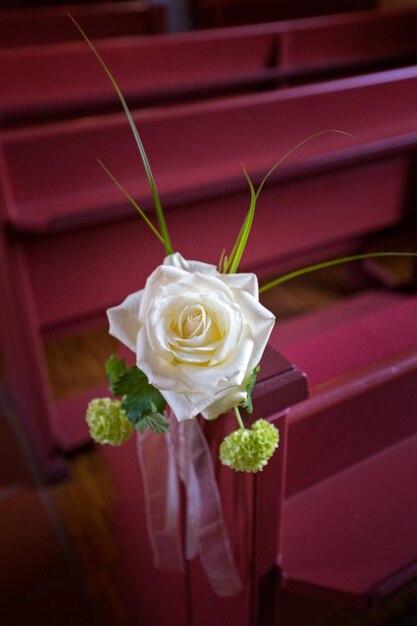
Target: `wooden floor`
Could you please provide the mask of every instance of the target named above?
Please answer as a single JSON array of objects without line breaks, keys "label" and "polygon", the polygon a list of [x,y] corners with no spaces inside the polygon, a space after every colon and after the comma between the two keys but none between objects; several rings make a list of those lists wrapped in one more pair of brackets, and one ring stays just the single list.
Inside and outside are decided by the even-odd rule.
[{"label": "wooden floor", "polygon": [[[113,489],[101,457],[92,448],[74,455],[70,460],[70,476],[68,480],[45,488],[32,483],[27,468],[21,474],[17,474],[19,484],[24,483],[37,492],[41,489],[55,513],[80,579],[94,607],[94,623],[110,626],[126,626],[130,623],[125,613],[118,584],[117,563],[117,548],[114,538],[111,515]],[[117,347],[104,328],[64,341],[47,344],[47,355],[52,389],[56,397],[62,397],[90,386],[103,379],[103,362]],[[359,272],[351,266],[334,268],[287,284],[266,294],[262,302],[275,313],[278,320],[320,307],[339,299],[359,289]],[[400,598],[396,598],[382,611],[365,614],[347,611],[337,613],[324,624],[330,626],[410,625],[417,624],[417,591],[411,588]],[[400,285],[411,276],[412,266],[410,262],[391,259],[372,267],[373,273],[384,274],[388,282]],[[378,245],[384,249],[411,248],[403,236],[392,243],[385,240]],[[9,481],[17,480],[15,476],[10,476]]]},{"label": "wooden floor", "polygon": [[71,462],[71,475],[69,480],[55,485],[49,488],[49,494],[64,524],[80,566],[85,584],[95,604],[103,626],[126,626],[128,622],[122,603],[118,581],[117,564],[117,547],[114,540],[111,513],[113,490],[105,467],[101,458],[93,449],[76,455]]}]

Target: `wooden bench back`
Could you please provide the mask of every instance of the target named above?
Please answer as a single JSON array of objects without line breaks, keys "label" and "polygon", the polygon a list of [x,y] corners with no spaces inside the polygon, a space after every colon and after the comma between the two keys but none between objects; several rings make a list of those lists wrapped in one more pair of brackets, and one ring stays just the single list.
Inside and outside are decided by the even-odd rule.
[{"label": "wooden bench back", "polygon": [[67,13],[71,14],[93,38],[105,38],[109,37],[160,33],[165,31],[165,11],[162,5],[148,3],[142,0],[130,0],[116,3],[86,4],[7,10],[2,10],[0,14],[0,48],[16,48],[24,46],[34,46],[78,40],[80,35],[68,18]]},{"label": "wooden bench back", "polygon": [[[201,99],[218,95],[272,88],[285,83],[312,81],[315,77],[335,75],[417,60],[417,41],[415,37],[417,10],[412,8],[393,11],[370,11],[243,27],[148,37],[129,37],[105,39],[97,42],[97,47],[116,77],[125,96],[132,107],[182,102],[188,99]],[[8,86],[0,95],[0,124],[6,125],[93,113],[117,110],[119,105],[112,87],[85,43],[76,39],[77,31],[68,20],[67,28],[74,30],[72,41],[51,45],[23,47],[0,50],[0,80]],[[97,37],[95,30],[80,17],[80,21],[93,39]]]},{"label": "wooden bench back", "polygon": [[202,27],[229,26],[264,21],[302,18],[307,16],[340,13],[351,11],[373,9],[379,4],[374,0],[344,0],[336,4],[328,0],[319,0],[313,4],[305,0],[286,0],[278,4],[270,0],[260,3],[255,0],[246,0],[242,3],[235,0],[192,0],[198,25]]},{"label": "wooden bench back", "polygon": [[[266,27],[200,33],[196,32],[174,35],[156,35],[152,37],[127,37],[97,42],[97,47],[116,78],[128,102],[140,105],[184,100],[189,97],[200,98],[218,93],[226,93],[260,84],[265,86],[273,74],[277,53],[274,46],[279,45],[279,37],[273,28]],[[119,107],[115,92],[91,51],[82,40],[56,45],[0,51],[0,76],[7,80],[8,88],[0,95],[0,115],[4,124],[12,121],[57,115],[75,117],[78,113],[99,111]]]},{"label": "wooden bench back", "polygon": [[[413,140],[417,117],[414,104],[417,91],[417,67],[363,76],[276,92],[177,107],[166,110],[157,109],[133,113],[163,196],[183,195],[193,190],[200,193],[241,184],[243,163],[253,178],[261,177],[275,161],[298,142],[324,129],[336,129],[355,135],[357,139],[330,132],[310,142],[292,156],[290,162],[280,169],[281,176],[305,170],[307,164],[321,167],[338,163],[342,157],[354,157],[389,147],[400,147]],[[142,200],[148,195],[145,175],[128,123],[122,113],[33,128],[5,131],[0,135],[5,164],[2,172],[5,188],[9,187],[10,197],[6,204],[5,212],[16,227],[37,230],[55,230],[66,215],[89,214],[106,206],[123,204],[122,197],[96,164],[99,157],[120,181]]]},{"label": "wooden bench back", "polygon": [[[320,362],[333,362],[333,376],[328,374],[324,382],[312,389],[310,400],[291,409],[289,419],[286,496],[290,497],[416,433],[417,392],[415,383],[417,367],[417,334],[415,322],[417,311],[417,298],[399,297],[384,308],[354,320],[346,319],[345,323],[329,331],[324,330],[304,343],[304,352],[310,355],[308,367],[303,370],[308,374],[321,367]],[[303,369],[303,359],[300,347],[297,365]],[[296,357],[297,349],[289,352],[290,358]],[[346,373],[338,375],[345,362]]]},{"label": "wooden bench back", "polygon": [[319,19],[303,20],[293,26],[285,35],[282,50],[281,62],[284,67],[317,67],[321,65],[323,69],[328,65],[357,64],[364,64],[384,58],[392,61],[396,56],[401,57],[416,54],[416,44],[417,12],[414,6],[398,10],[384,11],[367,11],[331,17]]},{"label": "wooden bench back", "polygon": [[[416,68],[268,94],[160,110],[154,110],[135,115],[157,181],[176,249],[190,258],[196,257],[216,263],[224,246],[230,250],[248,206],[249,192],[241,170],[242,161],[256,181],[296,142],[324,128],[339,128],[357,134],[359,142],[334,133],[321,136],[300,150],[264,190],[245,259],[245,267],[260,268],[295,259],[399,222],[403,214],[409,165],[408,154],[414,145]],[[150,209],[150,194],[134,141],[123,115],[119,115],[4,132],[1,136],[3,160],[0,166],[3,218],[16,233],[30,233],[33,238],[22,237],[42,327],[57,324],[101,310],[142,285],[145,278],[162,259],[162,247],[95,161],[99,157],[146,210]],[[129,268],[137,266],[138,245],[141,250],[141,264],[134,273]],[[102,250],[114,250],[113,254],[103,254]],[[114,271],[116,259],[121,269]]]}]

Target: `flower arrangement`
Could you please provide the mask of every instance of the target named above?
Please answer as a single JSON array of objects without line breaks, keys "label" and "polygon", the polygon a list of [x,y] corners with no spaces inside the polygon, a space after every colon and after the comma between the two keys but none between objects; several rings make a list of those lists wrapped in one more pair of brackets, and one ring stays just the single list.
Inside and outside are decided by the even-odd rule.
[{"label": "flower arrangement", "polygon": [[112,393],[123,401],[105,399],[93,400],[86,411],[92,437],[98,442],[118,445],[126,440],[135,429],[142,433],[147,427],[156,432],[167,432],[169,424],[164,412],[168,403],[179,422],[194,418],[199,414],[210,421],[231,410],[235,411],[240,428],[223,442],[220,457],[223,463],[237,470],[258,471],[266,464],[278,444],[278,433],[275,427],[264,420],[258,420],[250,431],[244,427],[239,407],[252,411],[251,393],[255,384],[260,361],[275,322],[275,316],[259,302],[258,283],[255,275],[247,273],[221,273],[215,266],[195,261],[187,261],[178,253],[171,253],[149,277],[143,289],[128,296],[122,304],[107,310],[111,334],[136,354],[136,364],[127,370],[124,359],[119,361],[113,356],[107,361],[106,368]]},{"label": "flower arrangement", "polygon": [[321,131],[297,144],[269,170],[256,191],[246,169],[244,173],[250,190],[250,206],[234,245],[228,255],[223,249],[217,266],[197,261],[184,259],[180,253],[174,251],[153,175],[142,141],[121,91],[102,58],[79,25],[71,18],[99,61],[114,87],[126,114],[146,172],[158,222],[158,228],[100,160],[100,165],[129,201],[164,247],[166,257],[148,278],[143,289],[131,294],[119,305],[107,311],[111,334],[136,354],[136,364],[128,369],[124,359],[119,360],[113,355],[108,360],[105,367],[114,399],[103,398],[90,401],[86,417],[92,438],[102,444],[120,445],[129,439],[135,430],[141,433],[148,429],[157,433],[167,433],[171,425],[166,415],[173,413],[179,422],[195,418],[201,414],[206,420],[214,420],[224,413],[234,411],[239,428],[226,437],[220,447],[220,461],[236,471],[257,472],[262,470],[278,447],[279,433],[273,424],[261,419],[256,421],[250,430],[244,424],[240,410],[253,411],[251,396],[259,369],[259,364],[275,322],[275,316],[259,302],[259,293],[300,275],[333,265],[374,256],[417,256],[413,253],[384,252],[349,256],[300,269],[278,278],[259,288],[256,274],[238,272],[239,267],[252,226],[257,200],[268,178],[285,159],[306,142],[326,132],[334,132],[353,136],[338,130]]}]

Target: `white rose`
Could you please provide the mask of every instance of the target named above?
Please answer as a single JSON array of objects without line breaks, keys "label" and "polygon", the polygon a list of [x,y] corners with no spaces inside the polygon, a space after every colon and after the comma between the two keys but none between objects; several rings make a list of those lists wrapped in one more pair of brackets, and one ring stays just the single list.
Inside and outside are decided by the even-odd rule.
[{"label": "white rose", "polygon": [[209,419],[229,410],[246,399],[246,385],[250,374],[259,363],[275,321],[274,315],[259,303],[257,277],[253,274],[220,274],[213,265],[183,259],[181,255],[177,253],[167,257],[148,279],[144,289],[128,296],[121,305],[107,310],[111,334],[136,353],[138,367],[145,372],[149,380],[162,394],[179,420],[194,418],[199,412]]}]

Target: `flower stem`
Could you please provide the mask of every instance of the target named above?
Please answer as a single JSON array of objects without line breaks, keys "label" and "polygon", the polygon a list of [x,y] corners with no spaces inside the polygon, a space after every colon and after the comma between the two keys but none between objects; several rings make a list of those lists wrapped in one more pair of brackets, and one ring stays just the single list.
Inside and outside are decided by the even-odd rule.
[{"label": "flower stem", "polygon": [[235,415],[240,428],[244,430],[245,430],[245,428],[238,406],[235,406],[234,409]]}]

